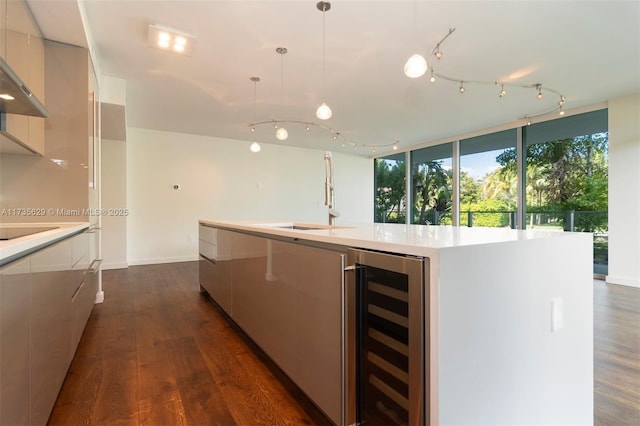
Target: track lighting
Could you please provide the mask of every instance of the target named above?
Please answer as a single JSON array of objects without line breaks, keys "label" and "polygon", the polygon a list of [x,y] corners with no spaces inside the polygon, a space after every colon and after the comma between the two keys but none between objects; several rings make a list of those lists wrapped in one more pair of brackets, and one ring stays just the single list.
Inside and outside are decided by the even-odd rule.
[{"label": "track lighting", "polygon": [[255,153],[259,152],[261,150],[261,146],[256,142],[253,142],[250,147],[250,150]]},{"label": "track lighting", "polygon": [[434,83],[436,80],[433,69],[433,67],[431,67],[431,71],[430,80],[431,83]]},{"label": "track lighting", "polygon": [[504,84],[501,84],[501,90],[499,94],[500,99],[501,98],[505,96],[506,95],[506,91],[504,89]]},{"label": "track lighting", "polygon": [[288,138],[288,134],[287,130],[283,127],[279,127],[276,132],[276,138],[282,141],[286,140]]},{"label": "track lighting", "polygon": [[535,86],[538,91],[537,95],[537,99],[539,100],[543,99],[542,86],[541,84],[536,84],[536,86]]},{"label": "track lighting", "polygon": [[442,53],[439,49],[439,45],[436,47],[436,51],[434,53],[435,58],[438,60],[442,58]]},{"label": "track lighting", "polygon": [[463,81],[460,82],[459,93],[463,94],[465,91],[464,84],[463,86]]}]

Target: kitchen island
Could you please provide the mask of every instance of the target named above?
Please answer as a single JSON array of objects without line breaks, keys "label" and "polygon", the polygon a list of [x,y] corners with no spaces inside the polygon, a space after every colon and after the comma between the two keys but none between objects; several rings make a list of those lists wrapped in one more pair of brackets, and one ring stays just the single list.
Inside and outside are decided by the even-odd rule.
[{"label": "kitchen island", "polygon": [[[333,227],[292,222],[200,221],[201,285],[218,304],[283,369],[336,424],[350,423],[354,401],[350,395],[350,337],[344,276],[351,274],[346,255],[352,249],[422,260],[424,290],[421,294],[423,359],[424,369],[419,373],[424,384],[422,393],[424,424],[589,424],[593,423],[593,352],[592,245],[591,234],[500,229],[384,224],[360,224]],[[376,402],[390,423],[404,423],[399,413],[410,401],[380,385],[391,397],[389,403]],[[415,368],[403,373],[385,363],[377,363],[408,383],[418,374]]]}]

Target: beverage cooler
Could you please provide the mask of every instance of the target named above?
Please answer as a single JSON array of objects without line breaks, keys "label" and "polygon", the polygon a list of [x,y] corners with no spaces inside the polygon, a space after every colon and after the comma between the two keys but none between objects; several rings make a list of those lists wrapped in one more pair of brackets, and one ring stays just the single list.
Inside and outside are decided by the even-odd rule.
[{"label": "beverage cooler", "polygon": [[428,417],[426,401],[428,401],[425,380],[426,353],[425,348],[425,281],[428,276],[428,259],[363,250],[349,249],[344,293],[345,299],[344,333],[345,363],[344,367],[345,391],[344,423],[348,425],[424,425]]}]

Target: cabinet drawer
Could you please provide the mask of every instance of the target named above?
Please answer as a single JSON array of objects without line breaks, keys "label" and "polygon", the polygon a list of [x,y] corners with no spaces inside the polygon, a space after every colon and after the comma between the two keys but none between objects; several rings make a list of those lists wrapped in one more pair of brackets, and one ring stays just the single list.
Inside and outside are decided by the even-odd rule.
[{"label": "cabinet drawer", "polygon": [[199,239],[206,242],[210,243],[214,245],[217,245],[217,229],[202,225],[199,225]]}]

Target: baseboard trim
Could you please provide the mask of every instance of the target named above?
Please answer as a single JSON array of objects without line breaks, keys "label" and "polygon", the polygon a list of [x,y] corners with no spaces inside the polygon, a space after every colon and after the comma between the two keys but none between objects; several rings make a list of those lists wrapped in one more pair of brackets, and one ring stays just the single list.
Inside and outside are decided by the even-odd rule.
[{"label": "baseboard trim", "polygon": [[120,269],[124,269],[128,268],[129,264],[125,262],[126,263],[110,263],[106,264],[103,262],[101,266],[102,271],[103,270]]},{"label": "baseboard trim", "polygon": [[129,266],[144,265],[156,264],[171,263],[185,262],[192,261],[196,261],[200,258],[197,256],[186,256],[182,257],[160,258],[151,259],[147,259],[129,260]]},{"label": "baseboard trim", "polygon": [[607,284],[612,284],[623,285],[633,287],[640,288],[640,281],[626,278],[623,278],[607,275],[605,280]]}]

